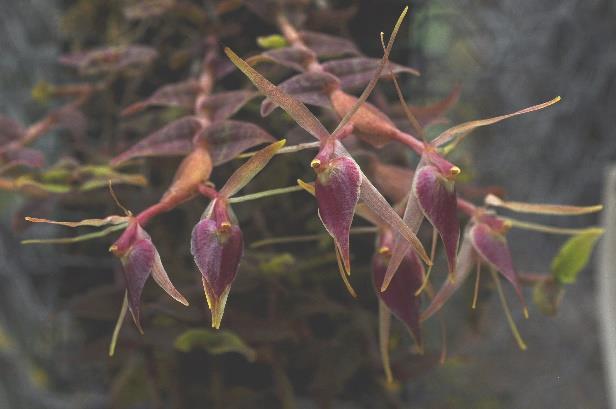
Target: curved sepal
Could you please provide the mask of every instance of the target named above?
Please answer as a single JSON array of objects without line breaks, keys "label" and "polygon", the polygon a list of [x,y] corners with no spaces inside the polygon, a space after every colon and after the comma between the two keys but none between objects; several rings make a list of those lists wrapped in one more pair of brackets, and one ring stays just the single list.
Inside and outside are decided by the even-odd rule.
[{"label": "curved sepal", "polygon": [[525,300],[522,291],[517,272],[514,267],[510,251],[505,236],[497,232],[484,223],[478,223],[470,228],[470,236],[472,244],[474,248],[482,259],[495,269],[499,271],[513,286],[518,297],[524,306],[526,306]]},{"label": "curved sepal", "polygon": [[317,170],[317,178],[315,182],[315,195],[317,200],[319,216],[325,227],[334,240],[342,258],[346,272],[350,272],[349,233],[354,215],[355,207],[360,197],[361,173],[359,167],[355,161],[347,157],[337,157],[322,165]]},{"label": "curved sepal", "polygon": [[456,264],[456,256],[460,233],[460,227],[457,215],[457,199],[454,181],[445,178],[434,166],[428,165],[420,168],[415,175],[413,183],[413,191],[417,198],[421,209],[426,217],[438,232],[443,242],[448,262],[449,271],[453,274]]},{"label": "curved sepal", "polygon": [[379,248],[373,258],[372,266],[373,280],[378,297],[382,300],[392,313],[406,325],[418,344],[421,344],[420,315],[420,298],[414,294],[422,285],[424,274],[424,269],[416,254],[409,250],[405,255],[396,274],[392,279],[386,291],[380,291],[385,275],[393,242],[392,232],[386,232],[383,236]]}]

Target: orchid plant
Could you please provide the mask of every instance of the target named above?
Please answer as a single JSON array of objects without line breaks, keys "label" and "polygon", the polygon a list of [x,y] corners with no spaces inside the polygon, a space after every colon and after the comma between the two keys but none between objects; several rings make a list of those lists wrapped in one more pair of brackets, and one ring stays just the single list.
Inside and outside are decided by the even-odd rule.
[{"label": "orchid plant", "polygon": [[[267,50],[243,59],[229,48],[224,48],[228,61],[220,55],[216,33],[208,33],[197,75],[180,82],[164,85],[145,99],[130,103],[120,114],[126,119],[153,107],[170,107],[186,112],[95,168],[71,164],[69,175],[92,173],[78,191],[109,185],[113,197],[120,205],[110,184],[126,183],[144,185],[142,178],[121,170],[146,157],[177,156],[182,158],[172,182],[160,199],[135,215],[124,208],[124,214],[66,223],[28,216],[28,221],[60,224],[71,227],[90,226],[101,227],[101,231],[67,239],[31,240],[27,242],[76,242],[122,232],[109,248],[122,265],[126,294],[109,350],[112,355],[127,309],[141,333],[140,301],[144,285],[150,276],[173,299],[188,307],[188,299],[173,285],[159,253],[145,227],[156,217],[198,197],[210,201],[191,233],[190,247],[211,315],[211,327],[220,328],[228,300],[244,253],[244,234],[230,205],[305,190],[315,197],[318,217],[333,243],[341,277],[350,293],[357,296],[349,280],[353,260],[350,241],[355,213],[375,227],[367,232],[376,233],[371,275],[380,304],[380,348],[387,381],[394,382],[389,357],[390,313],[402,322],[421,351],[423,343],[421,323],[439,312],[472,272],[476,270],[475,301],[482,266],[490,270],[520,348],[526,347],[509,312],[496,271],[512,285],[527,317],[524,285],[535,285],[533,297],[543,311],[553,311],[562,297],[562,286],[572,283],[584,265],[571,260],[588,259],[593,245],[602,232],[600,228],[569,229],[540,225],[501,216],[495,210],[504,208],[514,212],[572,216],[600,211],[601,205],[584,207],[512,202],[488,193],[482,206],[465,199],[465,185],[457,180],[463,170],[451,162],[450,155],[471,131],[516,116],[546,108],[558,102],[561,97],[505,115],[462,123],[428,140],[426,127],[444,120],[445,113],[457,100],[461,91],[456,87],[447,98],[429,107],[408,106],[396,77],[400,74],[419,75],[415,69],[390,62],[389,56],[408,9],[403,9],[386,44],[381,32],[382,59],[367,58],[348,39],[296,29],[282,7],[276,9],[275,21],[281,33],[260,40]],[[75,96],[75,100],[28,128],[1,116],[0,142],[1,174],[20,166],[43,168],[42,153],[27,146],[51,127],[70,125],[71,130],[82,120],[78,108],[108,85],[103,81],[68,87],[54,87],[52,94]],[[518,273],[505,235],[512,227],[572,236],[556,257],[549,275]],[[61,62],[78,70],[82,75],[115,74],[152,65],[157,52],[145,46],[99,48],[62,57]],[[307,166],[314,172],[314,181],[240,196],[236,195],[277,155],[297,152],[317,148],[317,153]],[[299,126],[317,140],[284,147],[285,139],[278,140],[258,124],[232,118],[259,96],[265,97],[260,106],[261,115],[268,118],[278,106]],[[49,182],[51,171],[69,168],[61,163],[36,177],[0,178],[0,187],[17,191],[29,185],[49,195],[74,193],[75,188]],[[401,125],[388,112],[388,105],[367,101],[381,78],[392,80],[408,125]],[[391,142],[418,155],[415,171],[383,162],[376,152]],[[218,83],[237,67],[257,89],[218,90]],[[209,180],[217,166],[245,158],[249,159],[234,171],[220,190]],[[435,290],[430,280],[440,238],[445,256],[447,279]],[[276,86],[254,67],[268,63],[294,74]],[[320,108],[339,120],[331,133],[305,104]],[[429,253],[422,243],[420,229],[425,219],[434,231]],[[151,9],[132,8],[131,16],[139,16]],[[353,91],[366,86],[358,98]],[[266,143],[262,150],[245,152]]]}]

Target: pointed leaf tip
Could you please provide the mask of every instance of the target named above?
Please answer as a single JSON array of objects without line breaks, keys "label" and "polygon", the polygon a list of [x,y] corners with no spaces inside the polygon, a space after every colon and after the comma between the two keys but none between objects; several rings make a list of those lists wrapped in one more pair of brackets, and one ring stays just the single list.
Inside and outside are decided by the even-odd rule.
[{"label": "pointed leaf tip", "polygon": [[228,198],[232,196],[248,184],[269,162],[273,157],[286,143],[286,139],[282,139],[267,146],[256,153],[233,173],[219,192],[220,196]]}]

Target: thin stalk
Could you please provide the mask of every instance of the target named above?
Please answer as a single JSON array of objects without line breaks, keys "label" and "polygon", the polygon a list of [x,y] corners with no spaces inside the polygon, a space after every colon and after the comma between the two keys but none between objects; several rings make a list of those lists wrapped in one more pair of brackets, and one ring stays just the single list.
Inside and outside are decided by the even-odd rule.
[{"label": "thin stalk", "polygon": [[[320,142],[310,142],[308,143],[303,143],[285,147],[278,150],[274,155],[292,153],[308,149],[314,149],[320,147]],[[241,154],[236,157],[238,159],[248,158],[253,156],[258,152],[250,152]]]},{"label": "thin stalk", "polygon": [[394,380],[391,368],[389,350],[389,344],[391,321],[391,314],[389,310],[386,306],[383,301],[379,300],[379,346],[382,364],[385,374],[387,384],[393,384]]},{"label": "thin stalk", "polygon": [[[312,235],[306,235],[286,236],[270,238],[257,241],[251,244],[249,248],[258,248],[270,245],[316,241],[332,237],[328,234],[316,234]],[[378,229],[375,227],[359,227],[351,229],[350,233],[351,235],[366,234],[372,234],[377,233]]]},{"label": "thin stalk", "polygon": [[523,351],[527,349],[527,346],[523,340],[519,331],[514,321],[500,282],[500,280],[495,270],[490,269],[491,274],[494,281],[496,285],[498,294],[506,316],[509,325],[513,335],[519,347]]},{"label": "thin stalk", "polygon": [[476,266],[476,277],[474,289],[472,305],[472,309],[476,309],[478,297],[480,280],[481,266],[479,262],[480,261],[477,261]]},{"label": "thin stalk", "polygon": [[504,217],[498,216],[502,219],[510,223],[512,227],[541,232],[552,234],[567,235],[576,235],[582,233],[593,232],[591,231],[601,232],[604,230],[596,227],[578,228],[563,228],[552,226],[544,225],[536,223],[520,221],[515,219]]},{"label": "thin stalk", "polygon": [[228,199],[228,203],[239,203],[254,200],[260,199],[272,196],[285,194],[304,190],[301,186],[292,186],[267,190],[251,194],[240,196],[233,197]]},{"label": "thin stalk", "polygon": [[128,304],[127,291],[125,291],[124,297],[121,309],[114,329],[109,347],[108,353],[110,357],[114,355],[117,342],[121,328],[125,320],[126,312],[127,314]]},{"label": "thin stalk", "polygon": [[104,237],[116,231],[124,229],[129,224],[125,223],[116,225],[110,226],[100,231],[86,234],[74,237],[63,238],[45,239],[33,239],[25,240],[21,241],[21,244],[67,244],[90,240],[99,238]]}]

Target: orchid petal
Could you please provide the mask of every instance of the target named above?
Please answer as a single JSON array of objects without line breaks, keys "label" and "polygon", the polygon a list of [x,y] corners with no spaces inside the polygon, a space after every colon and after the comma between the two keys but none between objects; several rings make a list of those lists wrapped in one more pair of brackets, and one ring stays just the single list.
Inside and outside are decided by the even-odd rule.
[{"label": "orchid petal", "polygon": [[353,159],[345,157],[338,157],[323,166],[324,170],[320,171],[315,182],[315,193],[318,205],[319,216],[329,234],[331,235],[341,256],[346,271],[350,272],[349,234],[356,205],[360,197],[361,174],[359,167]]},{"label": "orchid petal", "polygon": [[457,203],[456,192],[454,182],[443,177],[439,171],[431,165],[420,167],[414,178],[413,191],[424,214],[440,235],[444,245],[450,273],[453,273],[456,263],[456,256],[460,233],[460,228],[457,216]]},{"label": "orchid petal", "polygon": [[473,246],[481,258],[498,271],[512,284],[518,297],[525,307],[525,302],[517,272],[514,267],[510,251],[505,237],[492,229],[487,225],[483,223],[476,223],[470,230],[470,236]]}]

